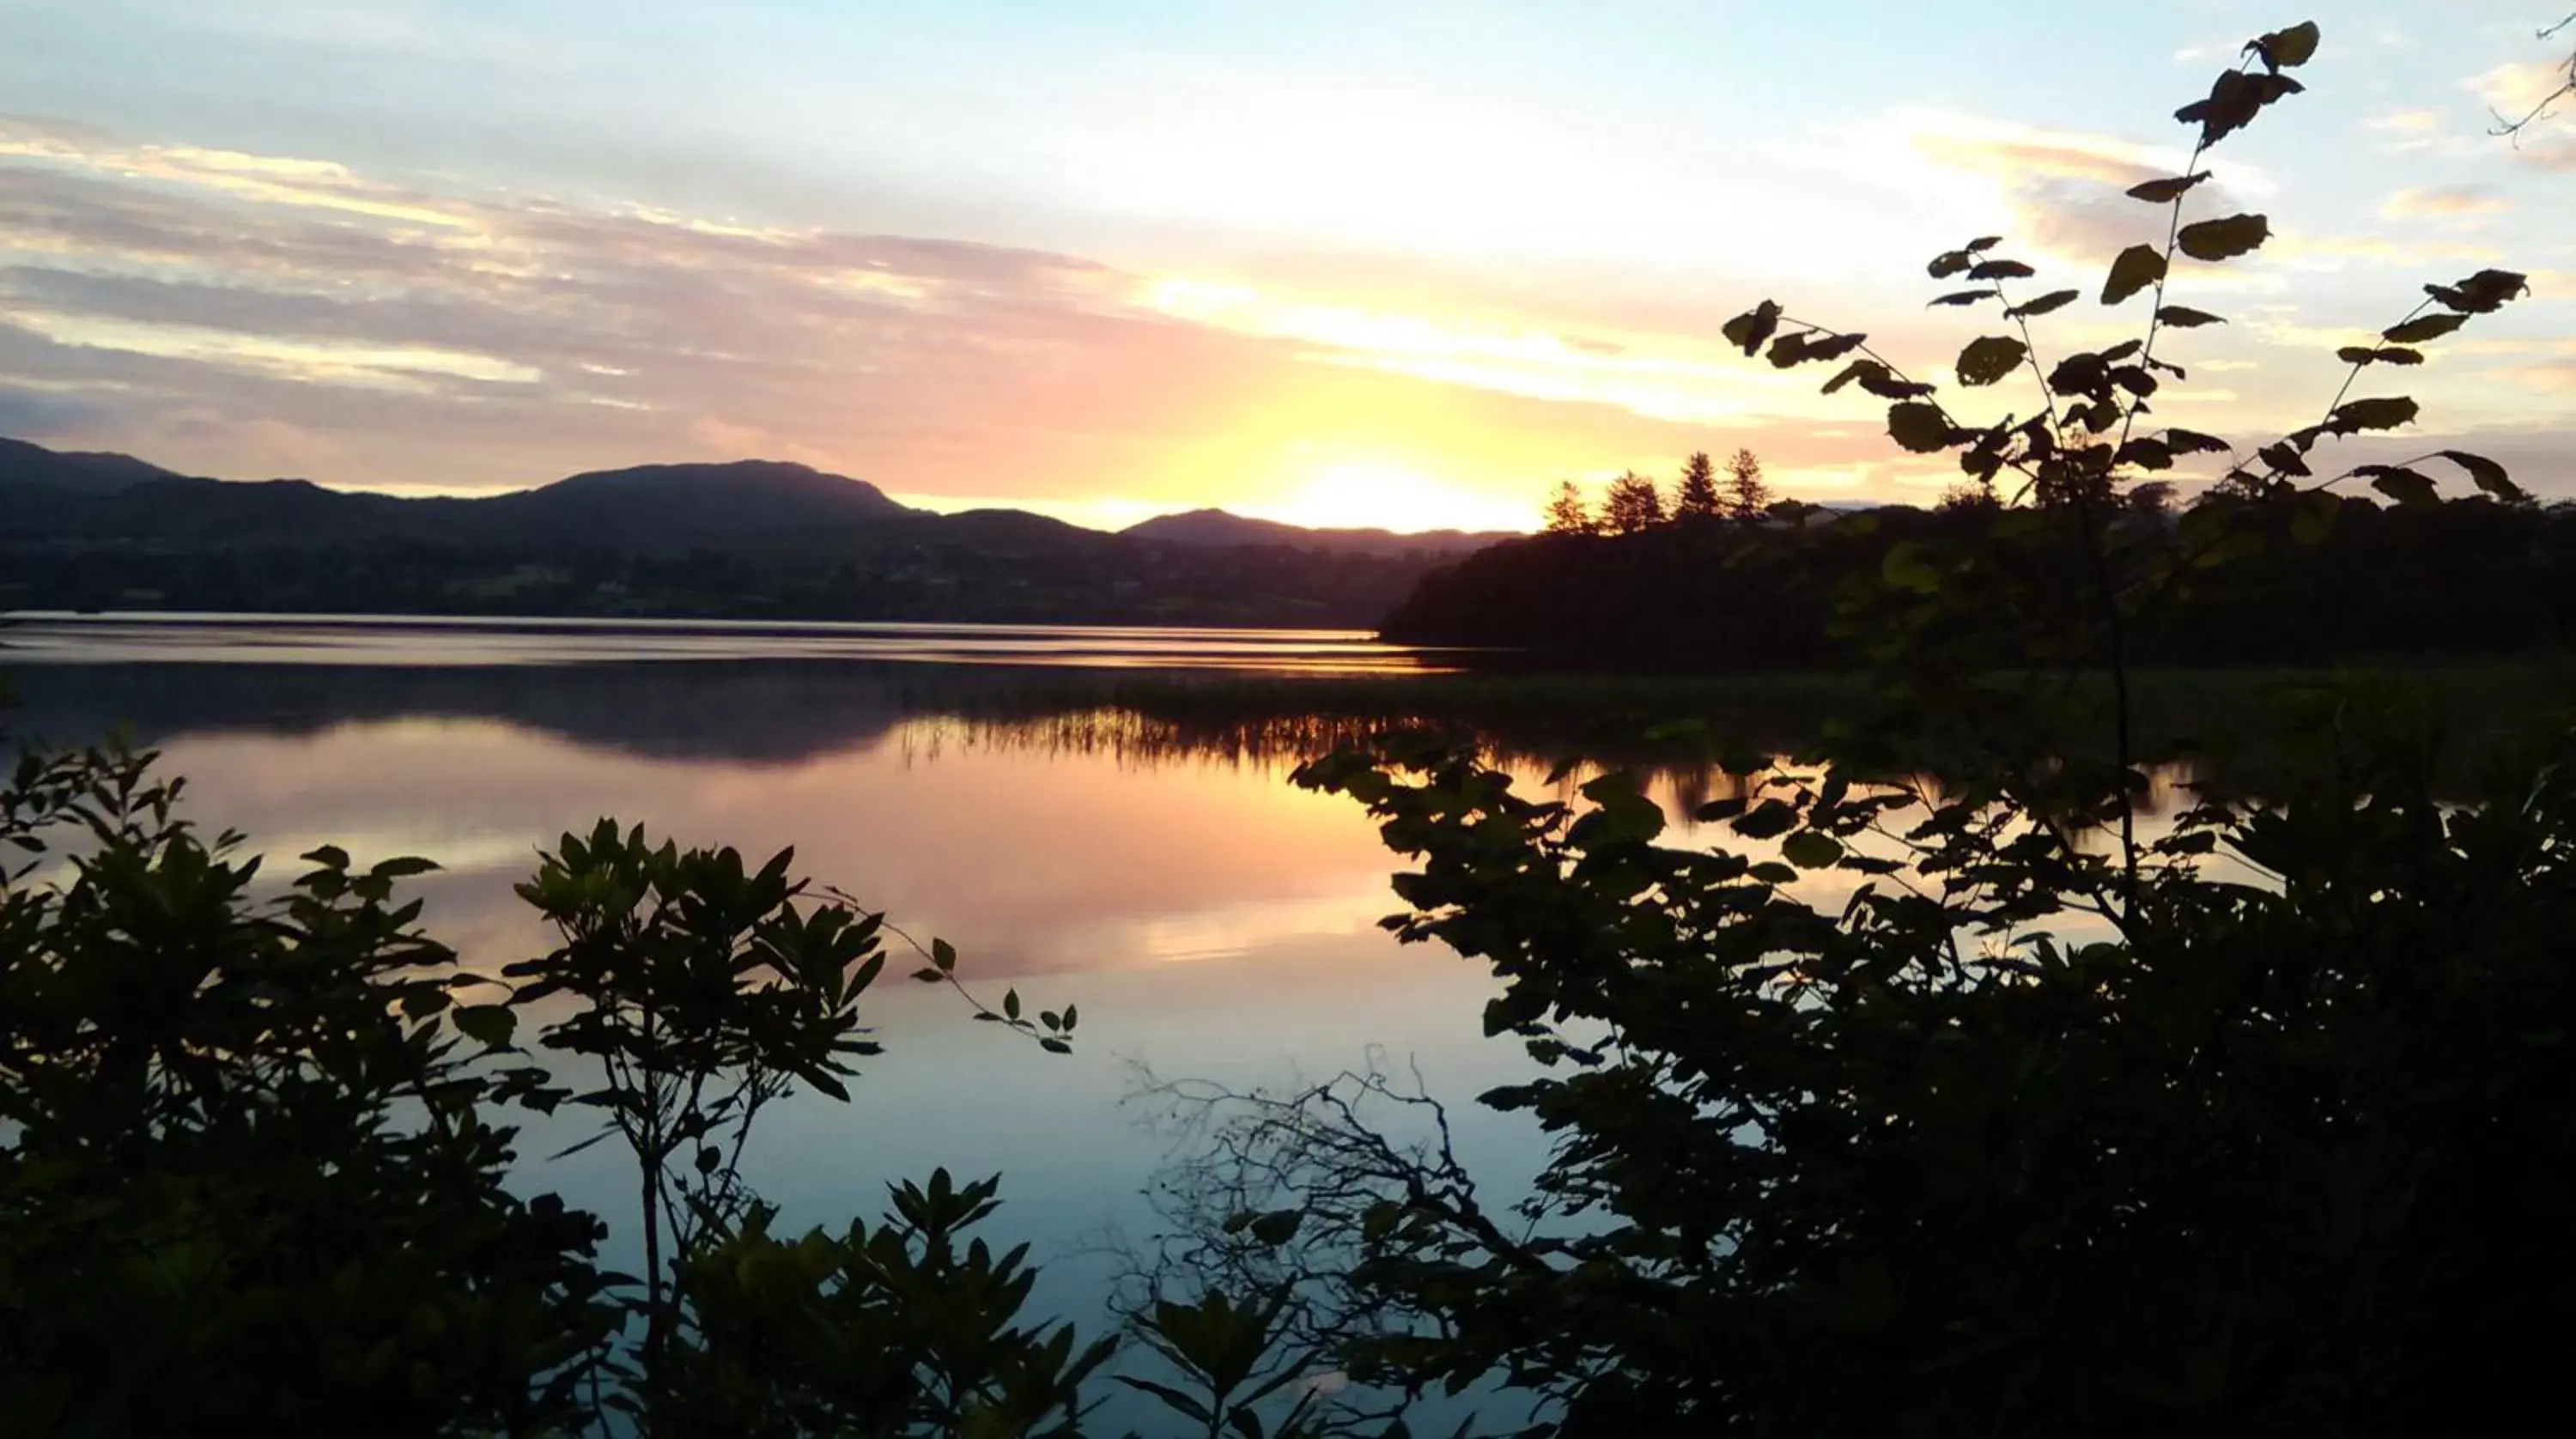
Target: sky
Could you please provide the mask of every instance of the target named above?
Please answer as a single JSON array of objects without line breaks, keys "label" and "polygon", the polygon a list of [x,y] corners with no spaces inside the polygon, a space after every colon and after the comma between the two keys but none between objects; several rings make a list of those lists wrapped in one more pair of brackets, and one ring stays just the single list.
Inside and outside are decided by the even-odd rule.
[{"label": "sky", "polygon": [[2543,495],[2576,497],[2576,118],[2497,139],[2490,112],[2545,92],[2572,42],[2536,39],[2566,0],[2337,3],[2303,14],[2216,0],[2119,5],[1742,0],[726,0],[270,0],[0,0],[0,432],[63,448],[118,449],[184,472],[430,494],[488,493],[631,463],[759,457],[805,461],[939,510],[1010,504],[1105,527],[1201,505],[1310,524],[1526,529],[1557,480],[1674,472],[1689,451],[1753,449],[1778,487],[1814,501],[1931,500],[1956,472],[1891,450],[1871,402],[1733,352],[1718,326],[1765,297],[1939,380],[1978,316],[1927,308],[1929,256],[1984,233],[2087,300],[2041,322],[2043,352],[2111,343],[2143,314],[2091,303],[2110,254],[2161,233],[2162,215],[2118,192],[2182,163],[2189,133],[2170,119],[2253,34],[2314,17],[2325,37],[2297,95],[2218,149],[2193,213],[2267,212],[2275,237],[2249,261],[2180,268],[2172,298],[2231,318],[2160,345],[2191,377],[2158,398],[2163,419],[2257,444],[2317,418],[2343,376],[2331,353],[2405,314],[2423,285],[2493,266],[2531,274],[2533,299],[2472,327],[2403,377],[2426,417],[2403,446],[2489,452]]}]

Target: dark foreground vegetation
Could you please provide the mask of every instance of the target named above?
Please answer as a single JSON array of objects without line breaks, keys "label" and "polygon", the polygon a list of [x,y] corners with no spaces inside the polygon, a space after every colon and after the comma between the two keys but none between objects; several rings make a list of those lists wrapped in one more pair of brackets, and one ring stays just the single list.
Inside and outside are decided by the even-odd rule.
[{"label": "dark foreground vegetation", "polygon": [[[1807,510],[1753,524],[1670,523],[1626,533],[1552,533],[1496,545],[1428,575],[1380,626],[1385,638],[1400,643],[1521,648],[1544,660],[1725,671],[1823,667],[1850,654],[1835,626],[1846,593],[1881,581],[1891,556],[1974,541],[1996,518],[1990,505],[1959,504],[1932,510],[1892,507],[1847,516]],[[2484,498],[2430,507],[2387,506],[2327,491],[2319,499],[2238,518],[2231,543],[2261,546],[2264,563],[2216,567],[2193,576],[2129,634],[2129,654],[2141,663],[2172,665],[2296,665],[2563,654],[2576,647],[2576,508]],[[2217,521],[2153,510],[2105,511],[2105,528],[2151,532],[2155,544]]]},{"label": "dark foreground vegetation", "polygon": [[[2205,578],[2260,586],[2350,480],[2433,514],[2436,466],[2508,506],[2520,491],[2474,454],[2339,469],[2335,441],[2411,421],[2414,402],[2364,385],[2309,427],[2250,453],[2148,419],[2168,318],[2114,349],[2029,364],[2039,418],[1983,423],[1865,345],[1765,303],[1726,331],[1785,370],[1814,360],[1886,403],[1890,438],[1996,486],[1979,524],[1897,537],[1833,588],[1825,624],[1875,664],[1875,685],[1792,760],[1683,725],[1742,785],[1698,808],[1724,842],[1679,844],[1631,771],[1590,779],[1578,804],[1526,797],[1475,748],[1395,739],[1310,762],[1298,779],[1368,806],[1400,854],[1398,930],[1491,966],[1504,985],[1485,1018],[1545,1069],[1478,1102],[1534,1116],[1557,1144],[1528,1203],[1489,1205],[1434,1121],[1408,1142],[1388,1120],[1437,1107],[1380,1075],[1251,1096],[1179,1086],[1208,1143],[1156,1186],[1172,1227],[1114,1344],[1026,1314],[1026,1256],[973,1240],[999,1194],[943,1175],[898,1190],[884,1220],[788,1235],[737,1168],[744,1134],[791,1087],[836,1095],[873,1044],[858,1013],[891,956],[1024,1042],[1068,1046],[1077,1012],[975,1000],[949,951],[726,851],[678,851],[609,825],[565,838],[523,890],[558,942],[496,977],[458,974],[397,893],[416,861],[357,871],[328,848],[273,902],[223,841],[185,828],[171,787],[116,753],[29,760],[0,799],[0,839],[28,854],[0,889],[0,1413],[26,1434],[1026,1434],[1105,1428],[1092,1396],[1124,1388],[1160,1434],[1401,1434],[1408,1397],[1509,1386],[1559,1435],[2396,1435],[2487,1430],[2555,1408],[2576,1242],[2560,1177],[2574,1163],[2576,735],[2562,719],[2487,748],[2448,798],[2435,791],[2444,737],[2403,687],[2364,679],[2308,687],[2275,714],[2263,782],[2148,828],[2134,802],[2165,750],[2139,718],[2138,654]],[[2136,187],[2164,240],[2122,254],[2100,298],[2157,307],[2176,256],[2217,264],[2263,243],[2262,216],[2184,219],[2203,153],[2293,94],[2320,36],[2306,24],[2264,35],[2181,116],[2198,142],[2184,173]],[[603,1272],[598,1219],[504,1189],[515,1112],[580,1109],[635,1159],[643,1274]],[[1959,355],[1963,391],[2018,374],[2040,317],[2081,295],[2007,291],[2031,271],[1979,237],[1931,265],[2009,318]],[[2442,286],[2350,363],[2361,375],[2518,298],[2523,277],[2491,270]],[[2228,495],[2173,527],[2117,523],[2140,476],[2193,452],[2229,455]]]}]

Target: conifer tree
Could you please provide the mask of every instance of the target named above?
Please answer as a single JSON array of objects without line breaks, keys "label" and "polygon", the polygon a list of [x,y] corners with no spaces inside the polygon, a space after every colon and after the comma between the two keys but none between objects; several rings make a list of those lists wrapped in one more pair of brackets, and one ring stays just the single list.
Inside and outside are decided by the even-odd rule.
[{"label": "conifer tree", "polygon": [[1714,478],[1714,465],[1708,453],[1703,451],[1689,455],[1675,494],[1673,510],[1676,517],[1686,518],[1699,517],[1714,518],[1722,513],[1724,506]]}]

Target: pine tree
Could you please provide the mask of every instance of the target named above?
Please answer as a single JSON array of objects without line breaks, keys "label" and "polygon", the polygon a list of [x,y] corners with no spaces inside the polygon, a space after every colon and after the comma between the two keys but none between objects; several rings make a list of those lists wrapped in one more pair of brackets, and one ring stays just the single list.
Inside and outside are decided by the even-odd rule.
[{"label": "pine tree", "polygon": [[1687,460],[1674,498],[1673,513],[1679,518],[1717,517],[1724,507],[1715,481],[1713,462],[1707,452],[1694,452]]},{"label": "pine tree", "polygon": [[1589,509],[1579,488],[1571,480],[1561,481],[1545,510],[1545,532],[1553,534],[1596,534],[1599,526]]},{"label": "pine tree", "polygon": [[1748,524],[1760,519],[1775,497],[1763,480],[1760,460],[1748,449],[1740,448],[1729,461],[1728,472],[1730,477],[1726,488],[1727,512],[1736,522]]},{"label": "pine tree", "polygon": [[1603,528],[1613,534],[1629,534],[1651,529],[1663,523],[1666,518],[1661,493],[1652,481],[1629,470],[1609,485],[1603,509]]}]

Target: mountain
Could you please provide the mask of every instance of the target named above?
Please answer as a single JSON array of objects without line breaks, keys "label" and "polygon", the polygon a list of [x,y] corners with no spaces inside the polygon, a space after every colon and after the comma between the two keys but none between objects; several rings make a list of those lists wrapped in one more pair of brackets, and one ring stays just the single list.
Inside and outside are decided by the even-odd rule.
[{"label": "mountain", "polygon": [[0,486],[27,484],[85,494],[110,493],[144,480],[173,477],[171,472],[123,454],[54,451],[18,440],[0,437]]},{"label": "mountain", "polygon": [[1371,554],[1461,554],[1519,536],[1510,532],[1465,532],[1454,530],[1402,533],[1381,529],[1337,529],[1311,528],[1239,516],[1220,509],[1200,509],[1148,519],[1119,532],[1129,537],[1200,546],[1283,545]]},{"label": "mountain", "polygon": [[1212,513],[1115,535],[1012,509],[937,514],[904,506],[866,482],[780,461],[658,465],[585,473],[529,490],[472,498],[412,498],[328,489],[305,480],[231,481],[185,477],[129,457],[69,454],[0,439],[0,609],[35,608],[652,616],[1369,627],[1429,569],[1475,543],[1475,537],[1399,537],[1380,531],[1311,531]]}]

